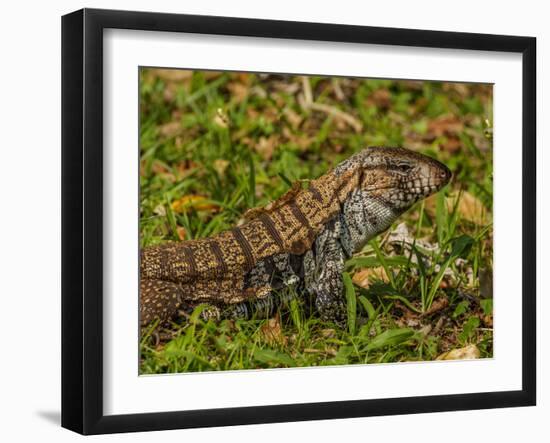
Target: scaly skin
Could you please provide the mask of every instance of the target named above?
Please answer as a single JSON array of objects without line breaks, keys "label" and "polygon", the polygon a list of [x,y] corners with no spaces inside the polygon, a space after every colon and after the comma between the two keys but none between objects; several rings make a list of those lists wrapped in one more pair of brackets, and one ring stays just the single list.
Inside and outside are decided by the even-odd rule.
[{"label": "scaly skin", "polygon": [[345,260],[371,239],[388,228],[398,217],[416,202],[438,191],[450,181],[451,174],[447,167],[434,159],[402,148],[373,147],[362,150],[304,188],[298,183],[286,194],[265,208],[253,209],[245,215],[250,219],[242,225],[208,238],[177,243],[169,243],[142,249],[140,264],[140,321],[143,327],[158,317],[162,323],[173,319],[180,310],[189,310],[201,302],[215,306],[208,316],[248,317],[254,313],[269,315],[277,303],[273,291],[295,284],[300,292],[311,294],[322,319],[345,325],[345,310],[342,273]]}]

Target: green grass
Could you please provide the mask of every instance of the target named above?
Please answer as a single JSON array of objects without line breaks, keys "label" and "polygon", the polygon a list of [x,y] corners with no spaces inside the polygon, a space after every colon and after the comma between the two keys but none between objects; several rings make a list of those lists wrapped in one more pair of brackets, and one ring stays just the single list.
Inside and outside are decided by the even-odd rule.
[{"label": "green grass", "polygon": [[[486,85],[313,77],[174,71],[146,69],[141,71],[140,92],[140,246],[211,236],[238,223],[246,209],[267,204],[287,191],[293,181],[315,178],[363,147],[375,145],[403,146],[434,156],[448,165],[454,173],[454,181],[438,195],[417,205],[403,216],[388,232],[392,232],[403,221],[413,242],[408,248],[391,242],[387,234],[380,235],[347,262],[344,277],[348,317],[348,330],[320,321],[309,301],[299,294],[270,319],[206,322],[199,319],[200,306],[189,319],[162,328],[154,324],[142,332],[140,374],[156,373],[433,360],[445,351],[475,343],[482,357],[492,357],[492,137],[492,86]],[[371,273],[367,285],[357,277]]]}]

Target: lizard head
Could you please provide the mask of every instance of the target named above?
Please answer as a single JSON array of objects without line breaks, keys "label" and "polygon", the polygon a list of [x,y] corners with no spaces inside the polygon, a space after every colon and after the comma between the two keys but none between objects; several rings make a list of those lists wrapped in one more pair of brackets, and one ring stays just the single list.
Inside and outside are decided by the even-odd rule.
[{"label": "lizard head", "polygon": [[369,197],[382,202],[396,213],[402,213],[415,203],[442,189],[451,179],[452,173],[445,165],[430,157],[404,148],[376,147],[371,147],[365,149],[349,159],[354,166],[358,168],[361,176],[361,188],[366,191]]}]

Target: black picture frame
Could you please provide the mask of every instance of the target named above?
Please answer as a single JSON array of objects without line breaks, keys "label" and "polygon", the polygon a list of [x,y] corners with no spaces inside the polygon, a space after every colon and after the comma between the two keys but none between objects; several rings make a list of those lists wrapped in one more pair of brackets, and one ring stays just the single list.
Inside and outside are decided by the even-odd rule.
[{"label": "black picture frame", "polygon": [[[84,9],[63,16],[62,21],[62,426],[83,434],[92,434],[295,421],[523,406],[536,405],[536,94],[536,38],[526,37],[431,31],[221,17]],[[102,334],[103,196],[103,112],[103,31],[108,28],[293,39],[506,52],[521,54],[523,70],[522,125],[523,185],[522,222],[522,390],[512,391],[311,403],[120,415],[103,415],[103,339]]]}]

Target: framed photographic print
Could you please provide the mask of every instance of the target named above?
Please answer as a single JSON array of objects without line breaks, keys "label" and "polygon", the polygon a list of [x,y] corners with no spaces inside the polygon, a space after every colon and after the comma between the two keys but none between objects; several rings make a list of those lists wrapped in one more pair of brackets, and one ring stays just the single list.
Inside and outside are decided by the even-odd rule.
[{"label": "framed photographic print", "polygon": [[63,179],[62,426],[84,434],[106,433],[535,405],[535,342],[535,38],[216,17],[84,9],[62,17],[62,164]]}]

